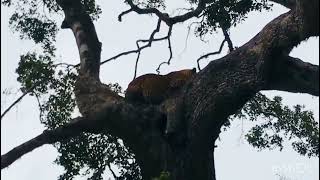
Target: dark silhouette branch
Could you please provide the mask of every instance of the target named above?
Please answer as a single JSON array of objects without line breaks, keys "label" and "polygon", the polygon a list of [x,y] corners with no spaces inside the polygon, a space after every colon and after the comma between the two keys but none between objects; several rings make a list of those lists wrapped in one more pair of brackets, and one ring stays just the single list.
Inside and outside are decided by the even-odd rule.
[{"label": "dark silhouette branch", "polygon": [[130,9],[128,10],[127,10],[121,13],[118,17],[118,21],[121,22],[122,20],[122,16],[124,16],[124,15],[129,13],[133,11],[134,10]]},{"label": "dark silhouette branch", "polygon": [[172,32],[172,26],[170,26],[168,31],[168,35],[166,36],[168,40],[168,42],[169,56],[168,60],[163,62],[159,64],[158,68],[156,70],[157,73],[160,74],[160,67],[164,64],[170,65],[170,62],[173,56],[171,44],[171,39],[170,39]]},{"label": "dark silhouette branch", "polygon": [[155,29],[151,34],[147,44],[141,47],[139,46],[139,42],[143,42],[145,40],[138,40],[136,43],[137,47],[139,51],[138,50],[138,54],[135,65],[135,70],[134,77],[133,79],[137,78],[136,77],[138,62],[140,57],[141,50],[147,47],[151,47],[153,40],[154,42],[154,37],[157,32],[159,32],[161,24],[161,20],[159,18],[157,25]]},{"label": "dark silhouette branch", "polygon": [[34,88],[38,85],[38,84],[39,83],[35,84],[30,88],[26,91],[18,98],[1,114],[1,121],[2,119],[11,109],[13,107],[23,99],[28,93],[32,92]]},{"label": "dark silhouette branch", "polygon": [[[1,169],[7,167],[15,161],[25,154],[30,152],[35,149],[45,144],[50,144],[76,136],[83,132],[94,133],[98,133],[107,132],[121,138],[125,141],[130,144],[132,139],[137,140],[142,136],[137,134],[135,127],[139,121],[144,122],[149,122],[156,121],[160,118],[162,118],[162,113],[155,107],[143,106],[133,106],[124,102],[120,100],[118,103],[113,101],[104,103],[97,112],[93,114],[86,117],[78,117],[73,119],[67,124],[61,127],[57,128],[53,130],[46,130],[41,134],[30,140],[18,146],[11,150],[7,153],[1,156]],[[148,115],[141,115],[144,113],[148,113]]]},{"label": "dark silhouette branch", "polygon": [[[108,62],[112,60],[114,60],[122,56],[134,53],[138,53],[137,59],[136,60],[136,64],[137,64],[140,55],[139,54],[142,50],[148,47],[151,47],[153,41],[154,42],[161,41],[166,39],[168,38],[167,36],[159,38],[154,38],[155,34],[160,30],[161,21],[159,18],[157,25],[157,26],[153,32],[151,33],[150,38],[146,40],[147,39],[141,39],[136,41],[137,49],[135,50],[127,51],[119,54],[101,62],[100,65],[104,65],[103,64]],[[147,44],[142,46],[139,45],[140,41],[142,43],[146,43],[147,41]],[[136,66],[135,70],[134,79],[136,76],[136,70],[137,66]]]},{"label": "dark silhouette branch", "polygon": [[199,71],[201,70],[200,65],[200,60],[206,58],[207,58],[212,55],[220,54],[224,45],[224,43],[228,40],[224,39],[221,44],[218,51],[209,53],[202,56],[197,59],[197,63]]},{"label": "dark silhouette branch", "polygon": [[118,178],[115,173],[112,169],[110,163],[108,161],[107,165],[115,180],[119,179]]},{"label": "dark silhouette branch", "polygon": [[177,23],[183,22],[190,19],[191,18],[199,16],[206,6],[206,1],[204,0],[199,0],[197,8],[182,15],[178,15],[173,17],[168,17],[170,16],[166,13],[163,13],[158,10],[159,9],[153,8],[144,8],[146,9],[141,8],[134,4],[132,0],[126,0],[126,1],[130,6],[132,10],[139,14],[154,14],[156,15],[169,26],[170,26]]}]

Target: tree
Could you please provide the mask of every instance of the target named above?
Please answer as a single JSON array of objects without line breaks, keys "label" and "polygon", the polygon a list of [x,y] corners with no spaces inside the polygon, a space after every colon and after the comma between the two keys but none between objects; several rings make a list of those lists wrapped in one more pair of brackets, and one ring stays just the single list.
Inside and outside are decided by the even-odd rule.
[{"label": "tree", "polygon": [[[200,37],[221,27],[225,36],[222,46],[227,41],[230,53],[224,57],[212,62],[202,70],[182,89],[180,95],[174,98],[182,101],[185,114],[182,123],[184,128],[176,129],[177,135],[170,139],[164,136],[163,129],[158,125],[166,121],[167,115],[157,106],[142,104],[129,103],[111,91],[109,87],[118,92],[122,91],[116,84],[107,86],[100,82],[99,75],[101,45],[96,34],[92,20],[98,17],[99,10],[94,1],[62,1],[42,2],[52,12],[64,10],[65,18],[61,27],[72,29],[78,46],[80,57],[79,65],[53,64],[54,54],[54,35],[58,28],[53,21],[38,16],[37,6],[36,2],[22,2],[11,19],[13,27],[22,32],[23,37],[31,38],[44,47],[44,55],[29,53],[22,56],[17,72],[25,92],[38,97],[51,93],[46,103],[39,106],[42,111],[41,120],[49,129],[40,135],[2,156],[1,163],[4,169],[19,157],[35,148],[47,143],[60,142],[55,144],[62,156],[57,161],[68,169],[62,178],[66,179],[76,175],[84,164],[89,164],[91,168],[96,170],[92,179],[101,178],[101,171],[112,162],[120,164],[128,170],[122,176],[129,178],[139,178],[139,171],[133,159],[133,154],[141,169],[141,175],[145,179],[167,174],[174,179],[215,179],[213,158],[214,141],[218,138],[222,125],[227,125],[230,115],[243,116],[242,112],[254,119],[260,115],[277,120],[255,127],[247,136],[252,145],[262,148],[282,145],[281,133],[285,132],[289,138],[296,137],[300,140],[295,142],[294,147],[302,154],[319,155],[318,139],[319,135],[317,124],[313,119],[312,113],[302,110],[301,106],[296,106],[293,111],[281,105],[281,98],[270,100],[257,92],[264,90],[278,90],[307,93],[318,96],[319,91],[318,66],[309,64],[288,55],[292,48],[304,40],[312,36],[318,36],[318,1],[275,1],[291,9],[291,10],[272,21],[256,36],[243,46],[235,49],[228,34],[228,28],[242,21],[249,11],[267,9],[271,7],[264,1],[259,2],[245,1],[190,1],[195,7],[184,14],[171,17],[157,9],[165,6],[163,1],[150,1],[136,5],[137,2],[126,1],[130,9],[119,15],[119,19],[133,11],[139,14],[155,14],[159,19],[157,26],[148,40],[138,40],[138,49],[120,54],[111,59],[130,53],[138,53],[138,61],[141,50],[150,46],[154,41],[167,40],[171,53],[170,37],[173,25],[194,17],[202,18],[196,32]],[[155,38],[155,34],[159,31],[162,22],[169,26],[168,35],[162,38]],[[75,105],[73,92],[82,116],[71,120],[71,113]],[[129,151],[124,150],[116,138],[121,138]],[[275,129],[276,134],[268,135],[267,129]],[[60,65],[68,66],[66,71],[59,70]],[[107,162],[101,155],[109,155]],[[11,5],[11,1],[3,1],[4,4]],[[112,154],[116,148],[120,154]],[[78,74],[71,68],[78,68]],[[79,155],[69,157],[71,153]],[[29,9],[23,5],[31,5]]]}]

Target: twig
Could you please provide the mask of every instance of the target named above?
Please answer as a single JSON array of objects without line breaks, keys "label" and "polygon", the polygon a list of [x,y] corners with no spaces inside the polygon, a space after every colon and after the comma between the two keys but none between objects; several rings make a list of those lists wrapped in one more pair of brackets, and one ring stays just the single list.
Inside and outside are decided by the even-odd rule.
[{"label": "twig", "polygon": [[133,79],[137,78],[136,77],[137,69],[138,62],[140,57],[140,54],[141,50],[147,47],[151,47],[152,43],[154,39],[155,34],[158,32],[159,32],[161,24],[161,19],[159,19],[157,25],[156,29],[151,33],[149,40],[146,41],[149,43],[141,47],[139,46],[139,42],[143,42],[146,40],[137,40],[136,43],[137,47],[139,51],[138,50],[138,55],[136,60],[135,69],[134,77]]},{"label": "twig", "polygon": [[172,54],[171,39],[170,39],[172,31],[172,30],[172,26],[169,27],[167,38],[168,40],[169,58],[168,60],[163,62],[159,64],[158,68],[156,70],[157,73],[160,74],[160,67],[164,64],[170,65],[170,61],[171,61],[173,54],[172,56],[173,52]]},{"label": "twig", "polygon": [[115,173],[112,169],[109,162],[108,161],[107,165],[115,180],[116,179],[117,180],[118,178]]},{"label": "twig", "polygon": [[154,39],[154,37],[155,33],[159,32],[160,27],[161,23],[161,21],[159,18],[158,22],[157,27],[152,33],[149,39],[147,40],[137,40],[136,44],[138,42],[148,42],[148,44],[144,46],[137,48],[139,49],[124,52],[110,58],[101,62],[100,65],[104,65],[103,64],[115,59],[124,55],[127,55],[133,53],[138,53],[145,48],[150,47],[152,43],[152,42],[159,41],[166,39],[167,38],[162,38]]},{"label": "twig", "polygon": [[206,54],[202,56],[197,59],[197,63],[199,71],[201,70],[199,62],[201,59],[206,58],[209,56],[213,55],[220,54],[224,45],[224,44],[226,41],[226,40],[225,38],[222,42],[218,51]]},{"label": "twig", "polygon": [[42,118],[43,111],[39,96],[35,93],[35,96],[37,100],[40,112],[39,115],[39,119],[41,122],[41,116]]},{"label": "twig", "polygon": [[185,44],[184,48],[178,56],[181,56],[183,52],[184,53],[186,50],[188,45],[188,41],[191,29],[194,24],[198,24],[202,22],[204,18],[204,15],[203,18],[201,21],[197,22],[192,22],[189,26],[188,24],[188,28],[187,26],[188,30],[187,35],[185,40]]},{"label": "twig", "polygon": [[138,60],[139,62],[140,54],[141,54],[139,50],[137,57],[135,65],[134,77],[132,78],[135,79],[136,78],[137,72]]},{"label": "twig", "polygon": [[160,12],[158,9],[154,8],[146,8],[144,9],[139,7],[135,4],[134,4],[132,0],[125,0],[130,6],[132,10],[139,14],[155,14],[160,19],[165,22],[168,26],[172,26],[174,24],[178,23],[183,22],[193,17],[197,17],[205,8],[207,3],[206,0],[199,0],[198,5],[195,9],[186,13],[182,15],[178,15],[173,17],[169,17],[168,14]]},{"label": "twig", "polygon": [[118,17],[118,21],[121,22],[122,20],[122,16],[124,16],[124,15],[129,13],[133,11],[132,7],[131,9],[125,11],[121,13]]},{"label": "twig", "polygon": [[24,98],[22,97],[25,97],[28,93],[32,92],[35,88],[36,87],[41,83],[43,82],[41,81],[39,81],[39,82],[35,84],[26,91],[17,99],[1,114],[1,121],[2,119],[11,109],[13,107],[19,102]]}]

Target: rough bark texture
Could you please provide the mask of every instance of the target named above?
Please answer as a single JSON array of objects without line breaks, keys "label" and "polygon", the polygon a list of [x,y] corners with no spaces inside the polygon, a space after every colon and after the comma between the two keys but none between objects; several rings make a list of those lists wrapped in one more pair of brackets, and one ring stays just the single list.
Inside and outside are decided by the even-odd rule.
[{"label": "rough bark texture", "polygon": [[[317,96],[319,95],[319,67],[288,56],[289,52],[302,41],[310,37],[319,35],[319,19],[318,0],[283,1],[279,0],[273,0],[292,9],[288,12],[281,15],[271,22],[260,32],[246,44],[220,59],[212,62],[183,87],[179,96],[175,97],[182,102],[181,108],[175,108],[183,114],[173,136],[165,136],[164,127],[167,120],[167,114],[161,109],[167,104],[162,104],[158,106],[128,103],[121,97],[112,92],[108,87],[99,81],[99,69],[101,46],[96,34],[93,23],[77,1],[67,1],[59,0],[59,4],[65,12],[64,28],[69,28],[73,31],[78,47],[81,61],[80,74],[76,86],[75,92],[79,109],[84,117],[80,122],[87,125],[79,129],[68,136],[61,136],[55,135],[56,139],[48,138],[35,145],[27,142],[24,146],[31,145],[29,149],[12,158],[10,162],[6,159],[9,155],[1,157],[1,167],[6,167],[19,157],[37,147],[47,143],[51,143],[84,131],[98,133],[105,129],[110,133],[123,139],[124,143],[132,149],[141,168],[143,179],[148,180],[159,175],[161,171],[169,171],[173,179],[182,180],[215,180],[215,175],[213,161],[213,146],[216,139],[219,135],[222,124],[260,90],[281,90],[291,92],[307,93]],[[167,24],[173,22],[165,16]],[[173,20],[180,22],[182,16]]]}]

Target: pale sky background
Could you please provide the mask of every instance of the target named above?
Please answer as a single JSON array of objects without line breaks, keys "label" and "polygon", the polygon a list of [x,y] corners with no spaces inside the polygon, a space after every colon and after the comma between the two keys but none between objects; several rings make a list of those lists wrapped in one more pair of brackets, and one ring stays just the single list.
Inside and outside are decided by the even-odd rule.
[{"label": "pale sky background", "polygon": [[[319,158],[309,158],[298,155],[292,148],[290,144],[285,147],[282,152],[265,150],[260,152],[248,145],[243,136],[242,131],[247,132],[253,124],[247,121],[233,121],[232,127],[228,131],[221,134],[221,139],[215,152],[217,180],[230,180],[234,179],[245,180],[279,180],[277,174],[281,174],[292,180],[314,180],[319,179]],[[95,24],[98,37],[102,44],[102,60],[106,59],[124,51],[135,49],[135,40],[148,38],[156,25],[157,19],[148,15],[139,16],[134,13],[124,16],[122,22],[117,22],[117,15],[129,8],[121,1],[114,0],[106,1],[98,0],[103,12],[100,19]],[[21,95],[15,72],[19,60],[19,56],[25,52],[35,50],[36,46],[30,41],[21,41],[8,27],[8,20],[12,11],[1,6],[1,112],[11,104],[15,99]],[[44,128],[39,121],[39,112],[35,98],[27,96],[5,116],[1,123],[1,154],[4,154],[16,146],[34,137],[42,132]],[[57,155],[56,149],[50,145],[44,145],[19,159],[7,168],[1,171],[1,177],[5,180],[55,180],[63,171],[63,167],[58,166],[53,163]],[[196,59],[200,56],[218,49],[223,38],[220,32],[207,37],[208,43],[202,43],[191,31],[186,50],[184,51],[187,27],[191,20],[186,23],[177,25],[173,29],[172,39],[173,53],[172,65],[168,66],[164,65],[161,69],[162,74],[175,70],[196,67]],[[246,21],[241,25],[231,30],[231,37],[235,46],[241,46],[249,40],[263,28],[270,21],[288,10],[276,4],[271,12],[251,13]],[[102,66],[100,76],[104,83],[117,82],[125,89],[133,77],[136,54],[117,59]],[[169,55],[166,42],[162,43],[154,43],[152,47],[142,52],[137,74],[154,73],[159,63],[167,59]],[[71,30],[61,30],[57,37],[57,52],[60,62],[78,63],[79,55]],[[270,91],[265,93],[270,96],[281,95],[287,105],[305,104],[307,108],[313,111],[319,123],[319,98],[304,94],[295,94],[276,91]],[[319,38],[311,38],[295,48],[291,54],[313,64],[319,64]],[[173,8],[183,4],[183,0],[176,0],[168,6]],[[208,59],[202,60],[201,64],[202,68],[209,62],[217,58],[212,56]],[[165,35],[167,28],[163,23],[160,35]],[[64,17],[57,17],[59,24]],[[75,180],[81,180],[86,178],[76,177]],[[227,45],[223,51],[227,52]]]}]

